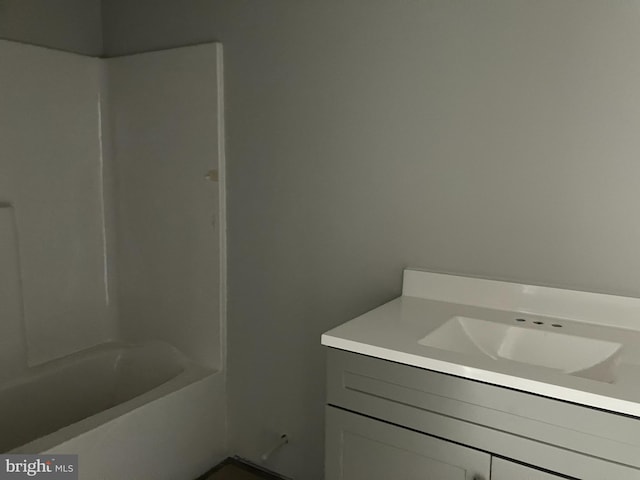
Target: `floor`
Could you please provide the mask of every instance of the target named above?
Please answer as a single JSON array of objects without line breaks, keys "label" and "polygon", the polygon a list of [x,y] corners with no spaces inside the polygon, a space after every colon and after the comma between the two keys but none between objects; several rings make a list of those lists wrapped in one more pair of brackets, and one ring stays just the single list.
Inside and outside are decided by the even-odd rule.
[{"label": "floor", "polygon": [[227,459],[219,465],[199,479],[197,480],[280,480],[280,477],[271,474],[260,470],[235,459]]}]

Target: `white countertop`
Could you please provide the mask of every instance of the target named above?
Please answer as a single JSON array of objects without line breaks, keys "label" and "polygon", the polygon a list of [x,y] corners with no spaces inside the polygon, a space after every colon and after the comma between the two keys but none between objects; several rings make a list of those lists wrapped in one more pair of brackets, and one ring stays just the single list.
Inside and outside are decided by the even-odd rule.
[{"label": "white countertop", "polygon": [[[407,270],[405,276],[402,296],[323,334],[322,345],[400,363],[611,411],[640,417],[640,299],[517,284]],[[453,317],[467,317],[512,325],[516,318],[527,319],[519,327],[538,330],[553,329],[552,324],[561,323],[561,333],[620,343],[622,347],[612,383],[584,378],[548,368],[513,361],[451,351],[422,345],[418,342]],[[544,322],[538,326],[534,321]]]}]

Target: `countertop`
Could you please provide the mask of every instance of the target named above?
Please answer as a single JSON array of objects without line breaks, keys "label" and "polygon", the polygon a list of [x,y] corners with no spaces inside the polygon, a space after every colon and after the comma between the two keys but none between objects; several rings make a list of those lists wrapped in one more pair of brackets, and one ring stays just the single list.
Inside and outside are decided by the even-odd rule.
[{"label": "countertop", "polygon": [[[640,417],[640,331],[633,328],[636,320],[640,329],[640,299],[558,289],[439,274],[410,269],[405,272],[403,295],[322,335],[322,345],[478,381],[623,414]],[[423,345],[418,342],[453,317],[466,317],[513,325],[517,318],[525,318],[517,327],[553,332],[614,342],[622,345],[612,381],[606,382],[584,378],[552,369],[504,359],[496,360],[485,356],[461,353]]]}]

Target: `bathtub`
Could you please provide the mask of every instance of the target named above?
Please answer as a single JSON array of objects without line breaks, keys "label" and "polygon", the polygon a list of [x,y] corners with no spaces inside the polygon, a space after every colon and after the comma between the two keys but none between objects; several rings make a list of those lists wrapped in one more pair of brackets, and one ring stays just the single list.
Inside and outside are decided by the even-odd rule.
[{"label": "bathtub", "polygon": [[0,452],[15,453],[79,454],[79,478],[85,480],[192,480],[225,457],[224,382],[220,373],[192,362],[176,349],[166,343],[151,342],[138,345],[109,343],[27,370],[26,374],[0,385]]}]

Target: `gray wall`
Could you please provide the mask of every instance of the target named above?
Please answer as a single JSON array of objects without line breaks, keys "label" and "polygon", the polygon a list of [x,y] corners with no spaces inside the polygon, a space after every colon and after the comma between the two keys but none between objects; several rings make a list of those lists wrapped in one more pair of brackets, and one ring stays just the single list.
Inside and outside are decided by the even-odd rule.
[{"label": "gray wall", "polygon": [[399,294],[401,269],[407,265],[479,276],[640,296],[640,187],[640,134],[640,8],[636,1],[568,0],[223,0],[157,1],[107,0],[104,7],[106,53],[115,55],[211,40],[223,41],[225,52],[229,180],[230,260],[229,374],[232,450],[255,461],[279,431],[287,431],[294,440],[268,466],[299,479],[321,479],[324,372],[319,333]]},{"label": "gray wall", "polygon": [[56,49],[97,56],[102,52],[101,0],[0,0],[0,38],[38,45]]}]

